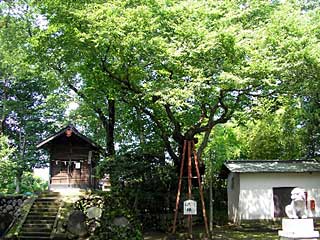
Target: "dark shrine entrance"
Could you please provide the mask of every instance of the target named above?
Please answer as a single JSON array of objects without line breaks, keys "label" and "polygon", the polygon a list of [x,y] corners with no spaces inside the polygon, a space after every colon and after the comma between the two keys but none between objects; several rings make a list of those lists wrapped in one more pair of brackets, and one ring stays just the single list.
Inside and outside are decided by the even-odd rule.
[{"label": "dark shrine entrance", "polygon": [[97,158],[98,160],[100,147],[88,138],[83,135],[72,125],[68,125],[67,127],[59,131],[59,132],[43,141],[36,146],[39,148],[43,148],[49,151],[50,157],[50,189],[69,188],[96,188],[96,181],[94,174]]},{"label": "dark shrine entrance", "polygon": [[277,218],[282,218],[287,216],[285,212],[285,207],[291,203],[291,191],[295,188],[293,187],[280,187],[276,188],[273,188],[273,192],[274,210],[274,217]]}]

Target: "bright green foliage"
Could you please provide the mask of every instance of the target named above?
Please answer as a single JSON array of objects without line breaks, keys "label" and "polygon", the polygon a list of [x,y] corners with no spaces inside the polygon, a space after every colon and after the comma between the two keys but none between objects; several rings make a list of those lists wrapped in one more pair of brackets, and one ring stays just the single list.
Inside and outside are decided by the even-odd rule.
[{"label": "bright green foliage", "polygon": [[[235,120],[231,123],[214,129],[213,139],[210,139],[205,157],[205,159],[213,159],[215,168],[219,170],[219,166],[226,160],[243,159],[252,159],[261,160],[276,159],[285,160],[302,159],[308,157],[309,150],[309,146],[306,140],[307,136],[318,136],[307,133],[308,127],[304,123],[309,121],[308,117],[305,113],[300,101],[296,99],[279,98],[275,101],[262,100],[252,110],[253,113],[248,117],[243,115],[247,113],[238,113]],[[315,140],[314,144],[318,144]]]},{"label": "bright green foliage", "polygon": [[16,163],[10,161],[10,158],[14,150],[14,149],[9,146],[8,140],[5,136],[1,135],[0,136],[0,192],[4,192],[5,193],[10,191],[9,189],[12,184],[14,183],[15,175]]},{"label": "bright green foliage", "polygon": [[2,161],[6,161],[9,160],[9,159],[12,154],[14,150],[14,148],[10,147],[10,145],[7,137],[3,135],[0,135],[0,158]]},{"label": "bright green foliage", "polygon": [[[226,119],[236,109],[241,109],[255,99],[248,94],[258,95],[272,91],[277,91],[279,86],[298,81],[296,73],[303,68],[307,75],[311,70],[304,68],[306,60],[302,56],[312,56],[317,43],[314,38],[310,38],[311,30],[307,20],[312,15],[302,15],[300,8],[290,3],[279,4],[262,1],[254,1],[242,5],[237,2],[196,1],[198,2],[176,1],[159,2],[155,1],[140,2],[124,1],[59,4],[59,1],[47,1],[48,5],[44,9],[48,14],[50,24],[47,31],[43,31],[39,40],[42,48],[51,49],[50,55],[46,54],[52,64],[72,83],[82,84],[81,91],[87,94],[99,106],[104,104],[104,96],[110,95],[120,100],[124,99],[139,108],[151,118],[165,140],[171,135],[177,143],[183,137],[192,137],[199,132],[208,131],[217,123],[207,124],[214,119]],[[229,107],[225,118],[220,118],[225,112],[223,105]],[[210,116],[210,110],[217,104],[217,110]],[[206,130],[199,129],[198,124],[202,119],[201,128],[206,126]],[[238,101],[237,94],[243,95]],[[175,131],[181,131],[179,137]]]},{"label": "bright green foliage", "polygon": [[[14,193],[16,189],[16,176],[18,167],[16,162],[11,160],[13,156],[15,149],[12,147],[10,147],[7,137],[0,135],[0,193]],[[47,189],[47,184],[40,179],[36,178],[29,172],[24,172],[21,178],[21,190],[20,188],[21,193],[32,192],[42,191]]]},{"label": "bright green foliage", "polygon": [[264,101],[256,107],[254,108],[255,114],[255,118],[246,122],[245,126],[238,127],[241,150],[241,154],[240,157],[246,159],[255,159],[259,160],[264,159],[283,159],[288,160],[299,159],[305,156],[305,151],[302,139],[304,133],[303,129],[299,126],[301,119],[301,109],[295,101],[287,101],[287,102],[279,100],[275,102]]},{"label": "bright green foliage", "polygon": [[8,160],[13,167],[12,176],[15,174],[15,181],[7,180],[17,187],[15,191],[20,192],[20,184],[24,177],[23,173],[29,171],[36,165],[43,164],[45,159],[40,157],[35,148],[37,142],[39,142],[43,134],[47,134],[53,130],[55,126],[47,125],[53,122],[57,123],[61,118],[65,109],[63,105],[63,98],[59,97],[53,90],[57,87],[49,76],[38,72],[36,64],[32,63],[31,58],[32,50],[30,46],[30,39],[38,30],[36,23],[37,14],[28,6],[28,1],[0,2],[0,82],[1,104],[0,103],[1,125],[0,134],[5,134],[10,140],[10,144],[14,146],[14,150]]},{"label": "bright green foliage", "polygon": [[237,159],[240,157],[241,152],[241,148],[243,144],[239,139],[239,131],[234,124],[231,123],[223,125],[218,125],[213,129],[212,136],[209,140],[208,146],[204,154],[204,159],[209,169],[212,165],[212,171],[216,172],[219,171],[222,165],[226,160]]},{"label": "bright green foliage", "polygon": [[[68,118],[83,127],[85,133],[107,149],[118,143],[117,152],[110,157],[100,165],[101,175],[108,171],[115,185],[120,178],[129,186],[122,191],[135,205],[138,210],[151,205],[159,199],[171,202],[166,196],[172,189],[171,182],[175,175],[170,161],[164,161],[163,155],[179,164],[183,140],[199,139],[197,146],[199,157],[203,156],[209,170],[218,170],[225,159],[290,159],[319,157],[320,147],[319,123],[320,23],[319,4],[315,1],[231,1],[202,0],[198,1],[176,0],[73,1],[52,0],[26,1],[1,1],[0,6],[0,28],[1,132],[6,134],[15,148],[5,169],[13,168],[18,180],[39,160],[34,148],[36,142],[60,125],[69,100],[73,98],[71,91],[77,95],[74,99],[81,106],[69,114]],[[35,24],[39,10],[48,24],[42,28]],[[30,6],[15,16],[7,10],[18,6]],[[162,161],[155,161],[160,155]]]},{"label": "bright green foliage", "polygon": [[[218,143],[227,142],[213,147],[219,149],[220,159],[233,155],[225,145],[233,145],[232,141],[220,138],[221,133],[214,132],[214,137],[210,138],[211,131],[218,131],[217,126],[230,120],[236,111],[250,117],[254,112],[265,111],[269,113],[252,123],[247,122],[250,139],[244,143],[238,156],[260,158],[292,158],[296,156],[316,156],[318,146],[318,107],[319,40],[318,28],[319,12],[316,4],[312,2],[305,3],[257,1],[242,3],[238,1],[110,1],[106,2],[96,1],[65,2],[46,0],[32,4],[16,16],[7,10],[21,5],[25,2],[2,3],[1,52],[1,78],[5,80],[2,91],[8,93],[2,104],[3,120],[13,119],[13,123],[7,129],[10,133],[20,155],[15,158],[21,158],[25,144],[29,152],[38,138],[30,131],[37,128],[38,134],[45,131],[41,124],[56,121],[67,97],[53,95],[64,92],[67,88],[77,90],[81,107],[69,116],[83,126],[91,136],[97,138],[104,146],[107,141],[103,117],[108,121],[108,106],[111,100],[116,100],[116,139],[123,151],[136,148],[141,144],[147,147],[165,147],[172,158],[177,162],[180,153],[178,148],[185,139],[199,138],[199,157],[205,148],[208,140]],[[298,112],[297,121],[291,120],[278,112],[283,110],[286,114],[297,113],[291,108],[271,110],[259,103],[261,96],[273,100],[281,97],[294,100],[289,105],[301,105],[302,113]],[[38,10],[48,19],[47,26],[40,28],[35,24]],[[283,141],[286,131],[300,135]],[[301,141],[302,132],[305,136]],[[57,111],[53,106],[59,106]],[[271,117],[275,112],[277,117]],[[16,53],[13,58],[12,51]]]},{"label": "bright green foliage", "polygon": [[39,193],[48,189],[48,182],[44,181],[43,180],[39,178],[34,176],[32,173],[28,172],[24,172],[23,176],[22,174],[21,187],[21,193]]},{"label": "bright green foliage", "polygon": [[[209,133],[216,124],[228,121],[235,110],[244,108],[250,99],[250,94],[269,92],[278,85],[276,78],[279,73],[279,68],[275,66],[275,60],[266,46],[264,33],[272,30],[270,18],[277,18],[279,5],[261,1],[254,2],[248,7],[240,4],[236,1],[221,2],[213,1],[168,1],[164,2],[156,1],[137,2],[133,1],[83,2],[66,4],[58,1],[43,1],[40,5],[49,22],[48,29],[39,33],[33,44],[41,56],[50,62],[49,66],[68,84],[76,86],[94,108],[106,106],[106,96],[111,97],[135,107],[152,121],[155,130],[160,136],[172,158],[177,158],[174,148],[185,139],[191,139],[200,134]],[[201,149],[205,147],[207,138],[203,138]]]}]

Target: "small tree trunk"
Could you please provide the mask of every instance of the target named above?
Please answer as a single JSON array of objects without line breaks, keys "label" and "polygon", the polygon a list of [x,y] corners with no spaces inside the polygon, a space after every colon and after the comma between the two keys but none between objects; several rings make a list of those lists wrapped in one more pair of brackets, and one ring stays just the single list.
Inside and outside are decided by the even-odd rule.
[{"label": "small tree trunk", "polygon": [[213,229],[213,200],[214,202],[213,197],[213,164],[212,162],[214,158],[214,155],[211,150],[209,156],[210,156],[209,163],[210,179],[209,178],[210,184],[209,183],[210,187],[209,198],[210,204],[209,203],[210,208],[210,217],[209,224],[210,232],[212,235]]},{"label": "small tree trunk", "polygon": [[142,117],[142,115],[141,117],[142,113],[140,109],[136,108],[137,113],[137,117],[139,126],[138,125],[139,131],[139,138],[140,144],[142,147],[145,143],[144,128]]},{"label": "small tree trunk", "polygon": [[26,139],[24,135],[23,135],[20,130],[19,137],[19,150],[20,154],[19,159],[19,163],[18,161],[19,167],[18,165],[19,169],[17,170],[16,181],[16,193],[20,193],[21,191],[21,184],[23,172],[24,172],[26,168],[24,160],[25,160],[26,146]]},{"label": "small tree trunk", "polygon": [[[3,83],[2,89],[1,104],[1,111],[0,128],[0,134],[3,134],[4,132],[6,116],[6,108],[7,94],[7,89],[8,81],[6,78]],[[1,74],[0,72],[0,76],[1,78]]]},{"label": "small tree trunk", "polygon": [[16,177],[15,181],[16,185],[15,193],[19,194],[21,191],[21,187],[22,175],[21,171],[19,171],[16,176]]},{"label": "small tree trunk", "polygon": [[212,169],[210,169],[210,218],[209,223],[210,233],[214,232],[213,231],[213,188]]}]

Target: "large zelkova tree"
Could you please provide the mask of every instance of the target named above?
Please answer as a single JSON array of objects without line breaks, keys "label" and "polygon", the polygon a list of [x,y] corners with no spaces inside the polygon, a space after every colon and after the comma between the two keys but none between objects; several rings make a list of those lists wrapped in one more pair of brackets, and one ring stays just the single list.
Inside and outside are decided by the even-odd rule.
[{"label": "large zelkova tree", "polygon": [[200,157],[205,148],[212,130],[216,125],[228,122],[237,110],[249,113],[258,97],[276,98],[302,82],[315,81],[308,77],[311,70],[306,64],[310,62],[312,69],[318,69],[318,37],[312,24],[317,18],[317,8],[305,12],[298,3],[270,1],[115,1],[67,2],[46,0],[36,3],[48,21],[48,26],[34,38],[33,45],[36,52],[62,83],[77,93],[94,112],[101,122],[106,132],[107,153],[114,154],[113,135],[115,120],[115,106],[126,105],[128,109],[133,109],[153,126],[153,131],[158,134],[174,162],[178,163],[180,151],[184,140],[199,139],[198,152]]}]

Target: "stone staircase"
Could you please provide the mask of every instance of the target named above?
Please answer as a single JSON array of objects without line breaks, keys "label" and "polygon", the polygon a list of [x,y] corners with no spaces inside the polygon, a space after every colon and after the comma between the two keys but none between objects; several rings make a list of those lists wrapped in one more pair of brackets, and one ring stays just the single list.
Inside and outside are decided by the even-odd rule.
[{"label": "stone staircase", "polygon": [[49,239],[54,226],[57,214],[59,210],[60,202],[60,194],[53,192],[48,192],[40,195],[34,202],[23,224],[19,235],[19,239]]}]

